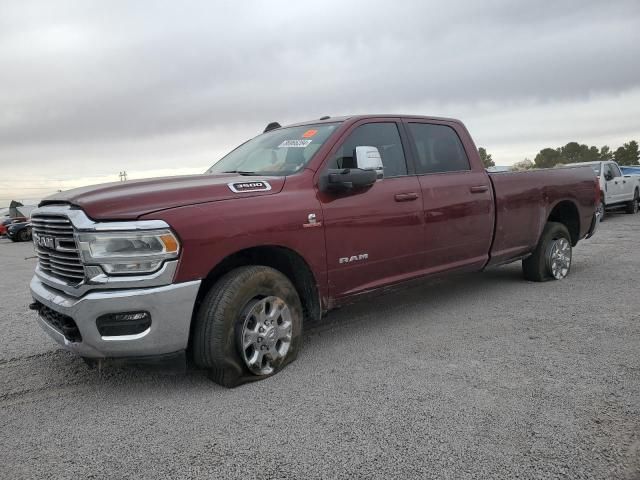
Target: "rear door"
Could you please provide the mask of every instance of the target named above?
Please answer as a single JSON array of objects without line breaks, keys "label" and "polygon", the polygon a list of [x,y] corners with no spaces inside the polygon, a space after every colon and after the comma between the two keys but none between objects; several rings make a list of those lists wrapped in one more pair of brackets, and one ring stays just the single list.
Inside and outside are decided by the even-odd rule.
[{"label": "rear door", "polygon": [[422,195],[424,215],[424,232],[425,267],[429,273],[461,267],[479,268],[487,262],[493,234],[494,218],[493,195],[489,177],[483,167],[470,165],[468,148],[475,148],[472,143],[466,147],[461,140],[468,134],[456,123],[415,120],[407,120],[405,124],[412,148],[416,172],[418,176]]},{"label": "rear door", "polygon": [[607,198],[606,203],[609,204],[619,203],[626,200],[623,179],[622,175],[617,165],[612,162],[608,162],[605,167],[605,172],[606,190]]},{"label": "rear door", "polygon": [[345,192],[317,192],[322,207],[325,232],[330,295],[335,299],[405,279],[422,268],[423,228],[421,190],[419,181],[407,164],[398,121],[386,119],[382,121],[364,121],[355,124],[336,145],[320,172],[330,168],[351,168],[354,164],[353,154],[356,146],[375,146],[380,151],[384,168],[384,178],[365,190]]},{"label": "rear door", "polygon": [[624,176],[621,171],[617,164],[613,163],[611,164],[614,180],[614,184],[618,186],[619,192],[618,202],[627,202],[633,199],[634,194],[634,190],[635,184],[631,180],[631,179]]}]

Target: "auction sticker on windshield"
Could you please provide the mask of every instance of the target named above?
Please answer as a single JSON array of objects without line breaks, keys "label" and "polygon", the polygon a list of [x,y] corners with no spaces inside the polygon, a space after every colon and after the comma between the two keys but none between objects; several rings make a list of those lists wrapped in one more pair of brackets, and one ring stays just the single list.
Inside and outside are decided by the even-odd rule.
[{"label": "auction sticker on windshield", "polygon": [[314,129],[309,129],[311,130],[307,130],[302,136],[304,138],[309,138],[314,136],[318,131]]},{"label": "auction sticker on windshield", "polygon": [[298,139],[294,139],[290,140],[285,140],[277,147],[280,148],[304,148],[308,146],[312,141],[311,139],[302,140]]}]

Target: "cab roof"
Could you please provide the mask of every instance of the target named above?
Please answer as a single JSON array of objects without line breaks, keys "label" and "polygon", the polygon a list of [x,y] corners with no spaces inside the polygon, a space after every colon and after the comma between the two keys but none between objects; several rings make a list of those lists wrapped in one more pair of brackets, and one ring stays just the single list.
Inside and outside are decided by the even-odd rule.
[{"label": "cab roof", "polygon": [[326,123],[347,122],[345,121],[354,122],[370,118],[397,118],[418,119],[453,122],[461,124],[462,122],[459,120],[451,118],[401,114],[361,114],[359,115],[353,115],[330,117],[322,117],[321,119],[311,120],[285,125],[281,128],[302,126]]}]

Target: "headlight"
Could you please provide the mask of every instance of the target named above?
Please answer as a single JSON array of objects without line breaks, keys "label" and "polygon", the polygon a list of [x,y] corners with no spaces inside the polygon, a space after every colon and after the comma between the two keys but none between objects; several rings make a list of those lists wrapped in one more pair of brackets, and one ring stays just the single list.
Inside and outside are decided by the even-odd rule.
[{"label": "headlight", "polygon": [[107,274],[130,274],[151,273],[159,269],[164,261],[178,257],[180,249],[179,241],[170,230],[153,230],[155,231],[122,232],[79,233],[77,237],[83,260],[86,265],[100,265]]}]

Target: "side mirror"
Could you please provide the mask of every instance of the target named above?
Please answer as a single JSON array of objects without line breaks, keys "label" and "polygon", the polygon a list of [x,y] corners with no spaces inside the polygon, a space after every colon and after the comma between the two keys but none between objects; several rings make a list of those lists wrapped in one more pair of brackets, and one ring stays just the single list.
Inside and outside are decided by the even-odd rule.
[{"label": "side mirror", "polygon": [[378,180],[383,178],[383,168],[380,153],[376,147],[364,146],[359,146],[354,149],[353,156],[355,168],[329,169],[327,173],[321,177],[319,186],[321,191],[345,191],[362,189],[370,187]]},{"label": "side mirror", "polygon": [[609,173],[605,173],[604,177],[606,181],[610,181],[613,180],[613,174]]},{"label": "side mirror", "polygon": [[354,153],[357,168],[364,170],[371,170],[375,171],[379,179],[383,179],[383,166],[380,153],[376,147],[368,146],[356,146]]}]

